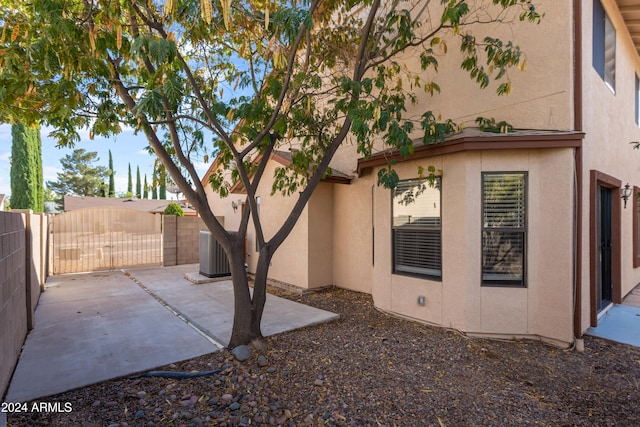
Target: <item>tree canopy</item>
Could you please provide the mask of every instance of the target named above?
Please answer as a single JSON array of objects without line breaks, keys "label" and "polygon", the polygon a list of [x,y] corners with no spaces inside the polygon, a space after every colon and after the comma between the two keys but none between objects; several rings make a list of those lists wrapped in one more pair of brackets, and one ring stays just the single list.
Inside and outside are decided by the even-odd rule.
[{"label": "tree canopy", "polygon": [[184,216],[184,212],[182,208],[178,203],[172,202],[167,205],[167,206],[163,212],[164,215],[174,215],[179,217],[183,217]]},{"label": "tree canopy", "polygon": [[13,209],[30,209],[36,212],[44,212],[44,192],[41,146],[40,126],[25,127],[22,123],[18,122],[12,125],[12,143],[10,177],[11,181],[11,203]]},{"label": "tree canopy", "polygon": [[[268,267],[273,254],[286,239],[321,179],[331,173],[330,162],[349,134],[361,156],[370,156],[376,143],[410,156],[417,138],[426,144],[439,142],[459,127],[422,104],[419,117],[406,115],[407,108],[420,100],[418,93],[436,94],[441,90],[436,79],[439,63],[446,57],[449,43],[458,46],[461,69],[483,89],[496,79],[500,96],[512,91],[507,72],[510,67],[525,68],[524,57],[516,45],[493,36],[476,36],[477,28],[508,19],[537,22],[541,18],[532,0],[311,0],[256,0],[212,2],[208,0],[167,0],[161,3],[144,0],[34,0],[28,3],[0,0],[3,26],[0,65],[0,121],[45,122],[54,128],[52,134],[62,145],[78,142],[78,129],[89,128],[92,134],[106,136],[120,132],[125,125],[143,133],[160,162],[160,199],[165,171],[197,211],[228,255],[234,283],[235,315],[231,345],[259,337]],[[277,168],[272,191],[295,196],[296,203],[274,236],[265,239],[255,196],[273,151],[293,149],[291,167]],[[218,168],[208,178],[212,188],[225,197],[233,185],[240,182],[246,191],[246,208],[236,234],[227,233],[212,211],[193,162],[215,156]],[[250,220],[254,226],[260,251],[253,296],[249,293],[242,248]],[[379,173],[379,181],[392,188],[398,179],[391,164]],[[408,53],[420,59],[420,69],[411,70],[401,64],[400,56]]]},{"label": "tree canopy", "polygon": [[100,196],[105,190],[104,180],[108,175],[108,169],[103,166],[93,166],[99,159],[96,152],[88,152],[83,149],[75,149],[72,153],[64,156],[60,161],[63,171],[57,173],[57,181],[47,181],[47,187],[59,196],[59,201],[61,201],[65,195],[88,196]]}]

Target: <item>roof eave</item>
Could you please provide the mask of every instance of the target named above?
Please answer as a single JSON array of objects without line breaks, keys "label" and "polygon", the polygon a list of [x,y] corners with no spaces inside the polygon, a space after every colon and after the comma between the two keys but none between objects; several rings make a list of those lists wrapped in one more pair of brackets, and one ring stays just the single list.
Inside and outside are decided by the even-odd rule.
[{"label": "roof eave", "polygon": [[489,150],[524,149],[559,148],[581,147],[584,133],[580,132],[519,133],[510,134],[464,135],[458,135],[441,143],[416,146],[412,155],[404,157],[396,150],[390,150],[376,154],[368,158],[358,158],[357,176],[361,176],[370,168],[387,165],[391,161],[401,162],[466,151]]}]

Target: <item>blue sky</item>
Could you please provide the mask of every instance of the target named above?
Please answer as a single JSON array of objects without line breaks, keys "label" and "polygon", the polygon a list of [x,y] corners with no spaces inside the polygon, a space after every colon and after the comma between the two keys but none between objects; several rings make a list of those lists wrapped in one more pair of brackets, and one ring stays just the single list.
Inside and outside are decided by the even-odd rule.
[{"label": "blue sky", "polygon": [[[134,192],[136,183],[136,168],[140,166],[141,181],[144,182],[145,173],[149,183],[153,172],[154,156],[150,155],[145,149],[148,144],[143,134],[134,135],[132,130],[127,130],[117,136],[106,139],[100,137],[90,140],[88,131],[80,131],[81,141],[74,147],[97,152],[100,159],[93,164],[108,167],[109,153],[110,149],[113,157],[115,176],[115,186],[116,194],[127,192],[128,170],[128,164],[131,164]],[[62,171],[60,160],[64,156],[73,152],[73,148],[59,148],[55,146],[55,141],[47,136],[50,130],[43,127],[42,132],[43,170],[44,181],[57,181],[57,173]],[[10,171],[11,139],[11,125],[0,125],[0,194],[10,195]],[[196,167],[201,177],[209,165],[197,162]],[[172,195],[168,194],[168,199]]]}]

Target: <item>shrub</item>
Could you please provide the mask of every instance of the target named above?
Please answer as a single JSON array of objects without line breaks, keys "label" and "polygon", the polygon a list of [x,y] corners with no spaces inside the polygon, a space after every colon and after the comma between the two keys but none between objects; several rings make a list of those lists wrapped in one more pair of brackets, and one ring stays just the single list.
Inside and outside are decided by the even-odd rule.
[{"label": "shrub", "polygon": [[173,215],[177,216],[182,217],[184,216],[184,212],[180,205],[176,203],[172,202],[173,203],[168,204],[163,213],[163,214],[168,215]]}]

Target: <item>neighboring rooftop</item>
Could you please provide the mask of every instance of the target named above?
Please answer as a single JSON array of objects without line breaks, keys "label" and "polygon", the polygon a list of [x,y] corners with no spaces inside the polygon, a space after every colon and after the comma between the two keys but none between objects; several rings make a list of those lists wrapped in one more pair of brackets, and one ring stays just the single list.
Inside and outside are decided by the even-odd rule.
[{"label": "neighboring rooftop", "polygon": [[175,200],[153,199],[121,198],[89,197],[79,196],[64,196],[64,212],[80,209],[91,208],[116,207],[124,208],[153,213],[162,213],[169,203],[179,203],[182,207],[185,215],[198,215],[194,209],[187,206],[186,202]]}]

